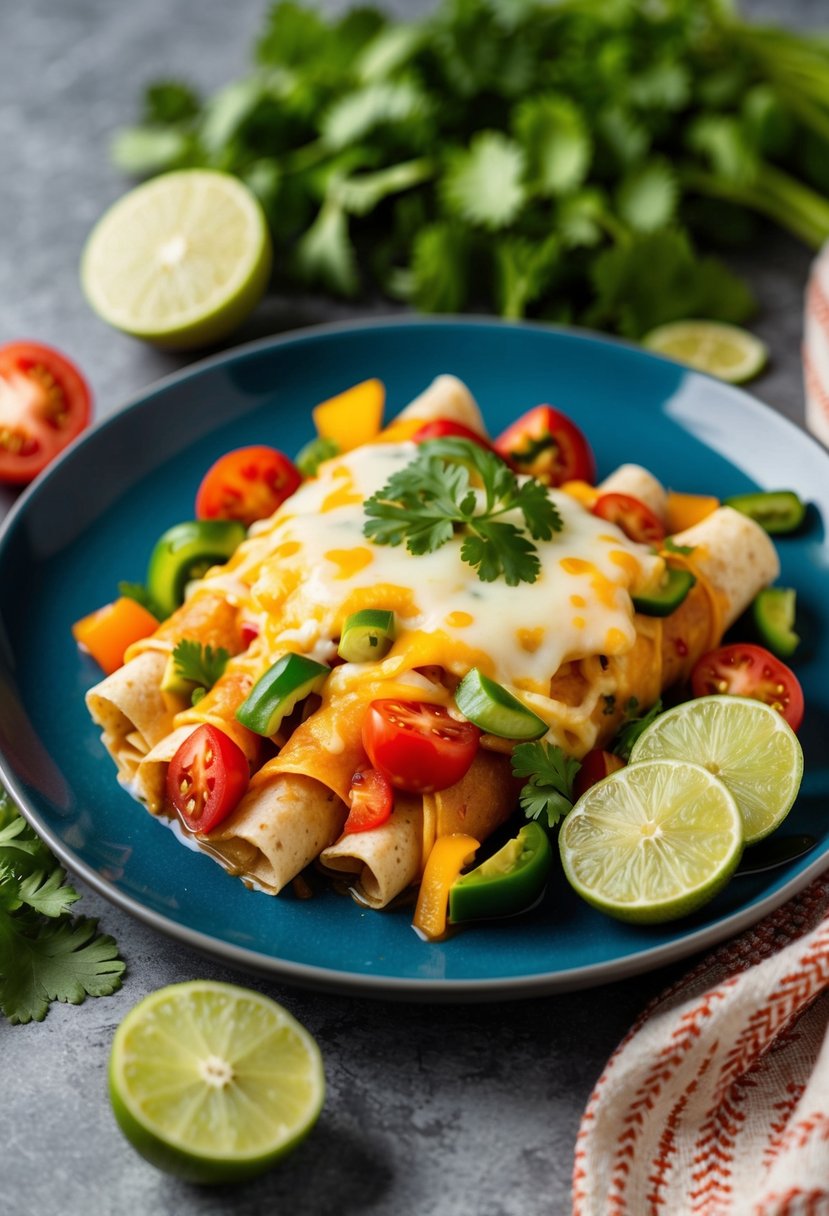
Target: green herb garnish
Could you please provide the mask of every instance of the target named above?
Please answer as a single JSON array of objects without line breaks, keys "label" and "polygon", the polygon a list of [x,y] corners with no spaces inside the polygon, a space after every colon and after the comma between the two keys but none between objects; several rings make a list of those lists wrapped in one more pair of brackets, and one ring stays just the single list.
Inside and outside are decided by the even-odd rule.
[{"label": "green herb garnish", "polygon": [[157,607],[148,589],[143,584],[125,581],[120,581],[118,585],[119,596],[132,599],[143,607],[159,620],[163,619],[164,614]]},{"label": "green herb garnish", "polygon": [[520,805],[527,819],[541,819],[552,829],[572,808],[574,800],[573,783],[581,766],[579,761],[566,755],[559,746],[543,742],[525,742],[515,748],[512,755],[512,769],[514,776],[528,778],[519,795]]},{"label": "green herb garnish", "polygon": [[97,921],[69,916],[69,910],[81,895],[67,883],[64,869],[13,806],[5,791],[0,788],[0,1009],[12,1024],[42,1021],[52,1000],[78,1004],[87,996],[105,996],[118,990],[125,967],[113,938],[97,934]]},{"label": "green herb garnish", "polygon": [[666,537],[661,544],[665,551],[679,555],[688,556],[694,552],[694,546],[681,545],[677,544],[671,537]]},{"label": "green herb garnish", "polygon": [[[612,751],[627,763],[633,746],[640,736],[663,711],[662,701],[658,700],[654,706],[641,716],[630,718],[618,731],[612,746]],[[632,712],[638,707],[638,703],[634,697],[628,704],[628,711]]]},{"label": "green herb garnish", "polygon": [[175,647],[172,654],[176,672],[182,679],[190,682],[206,690],[211,688],[223,674],[230,656],[225,648],[214,649],[211,645],[202,646],[199,642],[189,639],[183,639]]},{"label": "green herb garnish", "polygon": [[[502,575],[509,586],[537,580],[541,565],[533,541],[550,539],[562,526],[561,518],[545,486],[532,479],[521,482],[499,456],[466,439],[427,440],[411,463],[391,477],[385,485],[365,503],[364,534],[376,544],[397,546],[403,543],[414,556],[436,551],[459,533],[464,535],[459,557],[475,569],[482,581],[491,582]],[[509,512],[517,512],[523,518],[523,525],[502,519]],[[472,485],[472,473],[483,483],[480,491]]]}]

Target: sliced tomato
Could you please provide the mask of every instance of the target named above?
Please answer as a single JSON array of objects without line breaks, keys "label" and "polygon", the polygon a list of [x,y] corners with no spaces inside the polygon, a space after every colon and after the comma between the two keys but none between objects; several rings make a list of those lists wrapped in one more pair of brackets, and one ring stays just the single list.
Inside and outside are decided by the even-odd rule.
[{"label": "sliced tomato", "polygon": [[663,524],[651,509],[644,503],[635,497],[620,493],[607,493],[599,496],[592,508],[593,514],[617,525],[634,542],[652,545],[659,545],[666,535]]},{"label": "sliced tomato", "polygon": [[411,436],[414,443],[421,443],[428,440],[451,437],[467,439],[488,450],[492,451],[492,446],[488,440],[473,430],[455,421],[444,419],[438,419],[425,424]]},{"label": "sliced tomato", "polygon": [[240,625],[240,629],[242,644],[245,649],[251,645],[254,640],[258,637],[260,632],[258,624],[253,621],[243,619]]},{"label": "sliced tomato", "polygon": [[374,768],[356,771],[351,780],[349,795],[350,810],[343,829],[344,834],[366,831],[380,826],[388,820],[393,808],[394,798],[392,786],[386,777]]},{"label": "sliced tomato", "polygon": [[0,347],[0,481],[19,484],[28,483],[90,423],[91,395],[89,386],[79,370],[69,359],[53,348],[32,342],[16,342]]},{"label": "sliced tomato", "polygon": [[479,746],[480,731],[471,723],[454,719],[443,707],[427,703],[385,699],[372,702],[363,720],[362,736],[365,749],[375,767],[397,788],[411,792],[430,792],[454,785],[463,777],[471,765]]},{"label": "sliced tomato", "polygon": [[804,699],[801,685],[792,671],[765,648],[752,644],[737,643],[718,648],[702,656],[695,665],[691,674],[691,686],[694,697],[716,694],[744,696],[760,700],[778,710],[793,729],[797,731],[804,717]]},{"label": "sliced tomato", "polygon": [[290,459],[280,452],[267,446],[260,445],[242,448],[226,453],[208,470],[199,487],[196,499],[196,517],[201,520],[222,519],[238,520],[248,526],[255,521],[270,516],[299,486],[302,479],[299,471]]},{"label": "sliced tomato", "polygon": [[594,483],[596,475],[595,459],[587,439],[575,423],[562,412],[549,405],[539,405],[526,413],[503,432],[494,442],[494,449],[520,473],[528,474],[551,486],[559,486],[566,481],[575,480]]},{"label": "sliced tomato", "polygon": [[177,750],[169,766],[167,776],[167,794],[186,826],[195,832],[206,833],[218,826],[237,806],[249,784],[249,768],[247,759],[241,748],[220,729],[207,724],[198,727]]},{"label": "sliced tomato", "polygon": [[573,793],[576,800],[590,788],[598,782],[619,769],[625,767],[624,761],[614,753],[598,748],[588,752],[583,759],[573,784]]}]

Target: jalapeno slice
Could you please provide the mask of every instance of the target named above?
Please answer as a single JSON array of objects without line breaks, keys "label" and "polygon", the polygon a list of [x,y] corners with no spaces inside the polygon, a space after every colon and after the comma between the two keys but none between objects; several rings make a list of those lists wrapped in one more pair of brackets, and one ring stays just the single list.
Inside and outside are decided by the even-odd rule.
[{"label": "jalapeno slice", "polygon": [[333,439],[322,437],[316,437],[304,446],[297,455],[294,463],[305,478],[311,478],[316,477],[320,465],[327,460],[331,459],[340,453],[339,445]]},{"label": "jalapeno slice", "polygon": [[794,589],[782,587],[768,587],[758,593],[751,606],[751,613],[754,626],[761,641],[773,654],[780,658],[790,658],[795,652],[801,639],[795,630],[796,608],[796,593]]},{"label": "jalapeno slice", "polygon": [[664,618],[674,612],[685,599],[696,582],[696,578],[689,570],[679,567],[667,567],[659,585],[651,590],[632,596],[632,600],[635,610],[644,615]]},{"label": "jalapeno slice", "polygon": [[235,713],[237,720],[253,732],[264,737],[270,737],[278,730],[284,717],[290,713],[298,703],[313,692],[319,691],[330,672],[330,668],[302,655],[291,653],[279,659],[257,682]]},{"label": "jalapeno slice", "polygon": [[185,521],[170,528],[159,538],[150,557],[147,575],[147,588],[153,602],[166,619],[182,604],[187,583],[203,576],[211,566],[225,562],[233,553],[246,535],[246,528],[241,522],[232,520],[212,520],[208,521]]},{"label": "jalapeno slice", "polygon": [[474,869],[458,878],[449,890],[449,919],[453,923],[515,915],[532,907],[543,893],[552,865],[553,851],[547,834],[539,824],[530,821],[496,853]]},{"label": "jalapeno slice", "polygon": [[395,615],[393,611],[366,609],[353,614],[346,619],[338,648],[338,655],[347,662],[360,663],[383,658],[391,648],[395,637]]},{"label": "jalapeno slice", "polygon": [[730,497],[724,500],[724,505],[729,506],[750,517],[772,535],[792,533],[802,524],[806,511],[806,505],[795,492],[786,490],[765,492],[754,492]]},{"label": "jalapeno slice", "polygon": [[488,734],[509,739],[534,740],[547,733],[548,724],[502,686],[482,673],[478,668],[472,668],[458,686],[455,696],[457,707],[466,718]]}]

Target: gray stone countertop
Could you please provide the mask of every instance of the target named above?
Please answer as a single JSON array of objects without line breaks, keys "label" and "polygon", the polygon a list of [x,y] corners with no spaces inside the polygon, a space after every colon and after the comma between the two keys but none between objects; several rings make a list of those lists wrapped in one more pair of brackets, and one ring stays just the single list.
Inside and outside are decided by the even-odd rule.
[{"label": "gray stone countertop", "polygon": [[[237,972],[160,935],[87,889],[79,908],[116,936],[129,969],[121,993],[75,1007],[53,1006],[45,1022],[18,1028],[0,1020],[0,1207],[9,1216],[198,1216],[223,1212],[416,1216],[537,1216],[567,1211],[573,1143],[581,1111],[605,1061],[645,1003],[683,970],[677,967],[584,993],[479,1006],[400,1004],[310,993]],[[80,295],[76,264],[92,222],[126,185],[108,164],[106,149],[112,129],[132,119],[139,89],[149,76],[184,74],[209,89],[239,74],[266,8],[265,0],[26,0],[3,4],[0,55],[0,342],[26,336],[54,344],[74,357],[93,382],[98,419],[115,411],[127,398],[188,360],[158,353],[108,329],[89,312]],[[133,1153],[116,1128],[106,1096],[106,1063],[117,1021],[146,993],[168,983],[198,976],[248,983],[284,1003],[318,1038],[325,1057],[329,1095],[320,1122],[310,1139],[277,1170],[244,1188],[200,1190],[158,1173]],[[810,256],[803,248],[779,237],[736,266],[751,280],[763,307],[755,328],[771,345],[773,364],[754,389],[759,397],[800,424],[803,410],[799,358],[803,290]],[[310,298],[269,300],[236,340],[365,312]],[[758,17],[815,26],[824,0],[757,0],[744,8]],[[396,11],[409,15],[426,7],[422,0],[397,0]],[[13,499],[0,490],[0,517]]]}]

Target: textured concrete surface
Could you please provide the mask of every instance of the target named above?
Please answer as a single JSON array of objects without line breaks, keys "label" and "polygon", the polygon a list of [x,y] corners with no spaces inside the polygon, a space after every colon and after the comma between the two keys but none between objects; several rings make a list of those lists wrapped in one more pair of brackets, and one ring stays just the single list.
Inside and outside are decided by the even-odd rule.
[{"label": "textured concrete surface", "polygon": [[[287,1211],[303,1216],[333,1213],[408,1216],[534,1216],[567,1211],[573,1139],[584,1102],[605,1060],[641,1008],[677,972],[667,971],[597,990],[550,999],[467,1008],[392,1004],[309,994],[256,978],[243,979],[280,1000],[320,1039],[330,1086],[322,1120],[310,1140],[282,1168],[249,1187],[204,1192],[159,1175],[134,1154],[118,1133],[105,1095],[106,1060],[114,1027],[142,995],[168,982],[203,976],[239,981],[239,975],[168,940],[88,891],[79,908],[116,936],[129,968],[121,994],[75,1007],[55,1006],[43,1024],[12,1028],[0,1020],[0,1209],[9,1216],[146,1216]],[[26,0],[18,6],[3,0],[0,48],[0,342],[24,335],[55,343],[72,354],[92,379],[100,418],[185,359],[153,352],[107,329],[85,308],[77,282],[78,255],[92,222],[125,185],[108,164],[105,148],[112,129],[133,118],[136,93],[148,76],[185,73],[207,89],[238,74],[266,6],[264,0],[141,0]],[[797,422],[803,417],[798,353],[802,298],[809,254],[781,238],[742,258],[739,267],[753,281],[763,309],[756,328],[771,345],[774,363],[754,391]],[[238,339],[355,312],[315,299],[269,301]],[[763,18],[817,25],[826,0],[757,0],[744,8]],[[397,0],[398,13],[420,12],[424,4]]]}]

